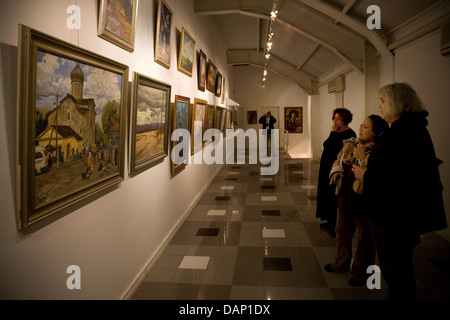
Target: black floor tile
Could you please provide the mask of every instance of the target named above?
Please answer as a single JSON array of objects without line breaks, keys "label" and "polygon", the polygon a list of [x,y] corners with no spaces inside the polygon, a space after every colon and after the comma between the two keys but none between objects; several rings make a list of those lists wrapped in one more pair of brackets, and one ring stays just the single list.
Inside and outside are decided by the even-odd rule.
[{"label": "black floor tile", "polygon": [[217,201],[229,201],[231,200],[231,196],[216,196],[215,199]]},{"label": "black floor tile", "polygon": [[281,215],[280,210],[262,210],[262,215],[265,216],[279,216]]},{"label": "black floor tile", "polygon": [[196,236],[217,236],[219,233],[220,229],[218,228],[199,228],[196,234]]},{"label": "black floor tile", "polygon": [[275,271],[292,271],[292,267],[290,258],[264,258],[263,261],[263,269],[266,271],[270,270]]}]

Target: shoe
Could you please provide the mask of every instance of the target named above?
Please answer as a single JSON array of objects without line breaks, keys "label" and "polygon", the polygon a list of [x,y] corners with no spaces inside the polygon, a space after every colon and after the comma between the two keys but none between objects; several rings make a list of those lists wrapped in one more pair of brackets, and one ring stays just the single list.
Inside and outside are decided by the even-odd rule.
[{"label": "shoe", "polygon": [[365,285],[366,282],[361,280],[358,280],[354,278],[350,278],[349,283],[348,281],[349,285],[356,287],[357,286],[361,286]]},{"label": "shoe", "polygon": [[326,270],[324,271],[331,272],[336,272],[333,268],[332,270],[331,264],[326,264],[328,265],[325,265],[324,269]]}]

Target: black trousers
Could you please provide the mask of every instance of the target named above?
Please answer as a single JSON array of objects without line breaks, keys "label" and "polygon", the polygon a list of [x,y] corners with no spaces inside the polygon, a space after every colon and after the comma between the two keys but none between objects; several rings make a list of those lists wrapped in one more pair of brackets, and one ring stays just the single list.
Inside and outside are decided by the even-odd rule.
[{"label": "black trousers", "polygon": [[385,228],[375,223],[370,223],[371,228],[380,265],[381,272],[388,287],[388,294],[389,300],[412,300],[416,299],[416,281],[413,263],[413,249],[420,241],[420,235],[411,232],[404,227],[394,228]]}]

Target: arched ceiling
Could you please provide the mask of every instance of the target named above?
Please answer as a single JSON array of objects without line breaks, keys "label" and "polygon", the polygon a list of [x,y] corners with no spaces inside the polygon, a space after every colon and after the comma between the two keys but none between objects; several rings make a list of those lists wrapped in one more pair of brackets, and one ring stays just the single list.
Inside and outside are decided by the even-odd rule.
[{"label": "arched ceiling", "polygon": [[[450,21],[450,1],[446,0],[277,0],[278,17],[273,24],[274,35],[271,56],[267,63],[267,69],[296,83],[310,94],[316,92],[318,84],[328,80],[338,72],[355,71],[364,74],[367,46],[372,46],[379,56],[393,60],[392,50],[409,38],[418,37],[439,27],[442,23]],[[273,7],[273,0],[194,0],[195,12],[200,15],[207,15],[213,18],[227,45],[227,63],[236,67],[247,65],[264,68],[266,61],[264,54],[270,22],[270,13]],[[381,29],[369,29],[365,23],[374,12],[366,10],[373,4],[380,8]]]}]

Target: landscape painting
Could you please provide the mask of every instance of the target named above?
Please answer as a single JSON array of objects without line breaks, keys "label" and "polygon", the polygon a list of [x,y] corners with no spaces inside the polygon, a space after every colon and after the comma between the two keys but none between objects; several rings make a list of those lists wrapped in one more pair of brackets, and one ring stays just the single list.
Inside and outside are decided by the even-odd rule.
[{"label": "landscape painting", "polygon": [[130,153],[129,170],[130,174],[147,169],[161,160],[167,155],[168,149],[168,121],[170,102],[170,85],[154,80],[134,72],[133,88],[132,109],[130,131]]},{"label": "landscape painting", "polygon": [[[188,123],[189,123],[188,119],[190,99],[187,97],[176,95],[175,98],[175,103],[173,107],[172,122],[172,132],[176,132],[176,129],[184,129],[189,130]],[[186,166],[188,159],[188,154],[187,149],[183,148],[178,148],[179,152],[171,160],[171,169],[172,175],[176,175]],[[183,136],[179,135],[176,135],[174,141],[172,141],[172,149],[176,147],[179,143],[183,141]],[[190,142],[186,141],[186,148],[189,148],[189,143]]]},{"label": "landscape painting", "polygon": [[194,57],[195,49],[195,41],[183,27],[182,31],[180,47],[178,61],[178,70],[183,73],[191,77],[193,72]]},{"label": "landscape painting", "polygon": [[128,68],[121,64],[60,41],[30,28],[21,25],[22,40],[20,44],[23,48],[18,79],[22,89],[19,96],[20,115],[19,126],[22,130],[19,137],[19,145],[22,146],[18,161],[21,169],[20,190],[21,207],[19,229],[25,228],[32,223],[71,205],[111,185],[123,180],[125,127]]},{"label": "landscape painting", "polygon": [[98,36],[117,45],[130,52],[134,52],[135,25],[137,9],[137,0],[101,0],[100,3],[98,30]]}]

